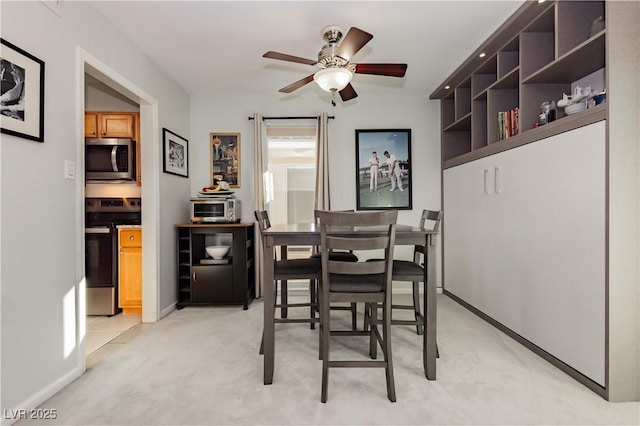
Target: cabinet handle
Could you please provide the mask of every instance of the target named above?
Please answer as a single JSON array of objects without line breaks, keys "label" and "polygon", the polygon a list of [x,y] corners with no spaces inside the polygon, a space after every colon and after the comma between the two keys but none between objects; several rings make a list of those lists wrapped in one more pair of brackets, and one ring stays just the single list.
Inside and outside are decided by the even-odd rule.
[{"label": "cabinet handle", "polygon": [[494,176],[495,174],[494,181],[494,189],[496,194],[498,194],[502,192],[502,184],[501,171],[501,167],[496,166],[495,168],[494,166]]},{"label": "cabinet handle", "polygon": [[489,169],[484,169],[484,191],[485,195],[488,195],[492,193],[489,183]]},{"label": "cabinet handle", "polygon": [[196,279],[196,273],[194,270],[193,275],[193,280],[195,283]]}]

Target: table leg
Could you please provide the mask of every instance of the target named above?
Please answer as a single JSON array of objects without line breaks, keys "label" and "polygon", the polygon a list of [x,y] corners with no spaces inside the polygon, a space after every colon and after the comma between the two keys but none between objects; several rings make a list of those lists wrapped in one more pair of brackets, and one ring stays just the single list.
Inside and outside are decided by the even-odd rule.
[{"label": "table leg", "polygon": [[263,321],[264,343],[264,385],[272,384],[274,371],[274,320],[275,308],[274,299],[275,295],[274,278],[273,245],[269,240],[271,239],[267,237],[263,239],[263,280],[263,289],[264,301],[263,305],[264,317]]},{"label": "table leg", "polygon": [[437,309],[436,298],[437,294],[436,283],[437,279],[436,274],[436,247],[437,235],[433,234],[428,234],[425,246],[425,257],[426,261],[425,276],[424,305],[425,309],[425,320],[423,338],[423,365],[426,378],[430,380],[436,380],[436,362],[437,342],[436,338],[437,322]]}]

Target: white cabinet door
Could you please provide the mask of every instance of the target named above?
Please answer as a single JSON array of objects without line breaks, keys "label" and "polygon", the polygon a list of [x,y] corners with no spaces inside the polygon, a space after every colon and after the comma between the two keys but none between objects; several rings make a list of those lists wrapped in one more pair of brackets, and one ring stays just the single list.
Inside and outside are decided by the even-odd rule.
[{"label": "white cabinet door", "polygon": [[604,386],[605,346],[605,125],[603,121],[444,171],[444,288],[598,383]]}]

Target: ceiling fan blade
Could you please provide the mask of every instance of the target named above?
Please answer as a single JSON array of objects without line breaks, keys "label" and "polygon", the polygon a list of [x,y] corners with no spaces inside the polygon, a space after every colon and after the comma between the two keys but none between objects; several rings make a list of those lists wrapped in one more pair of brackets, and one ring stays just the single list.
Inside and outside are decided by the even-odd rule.
[{"label": "ceiling fan blade", "polygon": [[291,84],[291,85],[285,87],[279,90],[279,92],[286,93],[290,93],[303,86],[313,81],[314,74],[312,74],[308,76]]},{"label": "ceiling fan blade", "polygon": [[358,96],[352,85],[349,83],[346,87],[339,92],[339,93],[341,97],[342,101],[347,101],[357,97]]},{"label": "ceiling fan blade", "polygon": [[407,68],[407,64],[376,63],[368,63],[364,64],[354,64],[356,67],[355,73],[364,74],[380,75],[385,76],[400,77],[404,77]]},{"label": "ceiling fan blade", "polygon": [[315,65],[318,61],[281,53],[272,51],[268,51],[262,56],[267,58],[280,60],[299,63],[310,65]]},{"label": "ceiling fan blade", "polygon": [[356,27],[351,27],[341,43],[336,53],[336,55],[348,60],[373,38],[373,35],[362,30]]}]

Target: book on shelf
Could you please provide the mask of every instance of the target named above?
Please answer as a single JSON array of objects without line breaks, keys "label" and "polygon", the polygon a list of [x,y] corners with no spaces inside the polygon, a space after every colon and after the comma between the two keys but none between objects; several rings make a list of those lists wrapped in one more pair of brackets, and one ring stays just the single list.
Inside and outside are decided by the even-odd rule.
[{"label": "book on shelf", "polygon": [[520,108],[516,107],[507,111],[501,111],[497,113],[497,131],[498,141],[500,141],[519,134],[519,109]]}]

